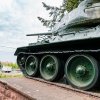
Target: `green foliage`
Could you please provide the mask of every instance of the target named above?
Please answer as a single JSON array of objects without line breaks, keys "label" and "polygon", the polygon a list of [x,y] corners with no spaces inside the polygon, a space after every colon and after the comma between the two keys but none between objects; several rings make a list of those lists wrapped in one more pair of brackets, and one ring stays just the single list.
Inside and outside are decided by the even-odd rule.
[{"label": "green foliage", "polygon": [[1,60],[0,63],[0,70],[2,66]]},{"label": "green foliage", "polygon": [[78,6],[79,2],[78,0],[63,0],[63,6],[64,10],[63,8],[64,11],[63,12],[66,10],[69,12],[76,8]]},{"label": "green foliage", "polygon": [[41,22],[41,24],[42,22],[44,27],[45,25],[48,29],[48,26],[51,30],[53,26],[54,28],[55,23],[54,22],[56,21],[52,20],[45,20],[45,19],[41,17],[37,17]]},{"label": "green foliage", "polygon": [[51,20],[47,20],[41,17],[37,17],[41,22],[42,24],[43,22],[43,26],[49,27],[51,30],[54,26],[56,21],[57,21],[57,17],[59,13],[60,9],[60,8],[47,5],[43,2],[42,3],[44,8],[48,11],[49,11],[49,14],[51,18],[52,16]]},{"label": "green foliage", "polygon": [[4,73],[0,73],[0,78],[9,78],[20,77],[24,77],[24,75],[22,74],[16,74],[14,75],[9,73],[9,74]]},{"label": "green foliage", "polygon": [[9,66],[13,68],[14,69],[18,69],[18,65],[15,63],[7,63],[9,64],[4,64],[5,66]]},{"label": "green foliage", "polygon": [[45,26],[51,29],[52,31],[52,29],[56,23],[60,22],[63,17],[66,13],[67,12],[69,12],[76,8],[78,6],[79,2],[78,0],[63,0],[63,4],[59,7],[60,8],[51,6],[45,4],[44,2],[42,3],[44,8],[48,11],[49,11],[49,14],[51,18],[51,20],[47,20],[41,17],[37,17],[41,22],[43,25],[44,26]]},{"label": "green foliage", "polygon": [[0,64],[0,69],[2,65],[1,66],[1,61]]}]

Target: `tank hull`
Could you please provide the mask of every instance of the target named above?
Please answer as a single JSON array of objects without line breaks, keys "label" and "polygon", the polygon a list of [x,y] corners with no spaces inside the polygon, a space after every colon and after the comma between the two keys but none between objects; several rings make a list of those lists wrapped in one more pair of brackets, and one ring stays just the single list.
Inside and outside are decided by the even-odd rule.
[{"label": "tank hull", "polygon": [[20,53],[34,53],[34,54],[45,52],[43,53],[50,52],[55,52],[60,51],[58,52],[62,51],[60,52],[66,51],[81,50],[95,50],[100,49],[99,45],[96,44],[100,43],[100,37],[95,37],[97,38],[92,38],[82,39],[70,41],[66,41],[58,42],[51,43],[39,44],[31,46],[27,46],[18,48],[17,49],[14,55],[18,55]]}]

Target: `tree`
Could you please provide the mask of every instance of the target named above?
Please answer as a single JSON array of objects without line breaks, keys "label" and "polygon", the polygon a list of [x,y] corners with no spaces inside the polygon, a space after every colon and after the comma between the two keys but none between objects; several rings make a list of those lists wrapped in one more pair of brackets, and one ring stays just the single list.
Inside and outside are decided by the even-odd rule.
[{"label": "tree", "polygon": [[42,24],[43,22],[43,26],[45,26],[51,29],[52,31],[52,29],[56,23],[60,22],[63,17],[66,13],[67,12],[69,12],[74,9],[78,6],[79,2],[78,0],[63,0],[63,1],[62,5],[58,8],[59,7],[55,7],[47,5],[43,2],[42,2],[44,9],[45,7],[48,12],[49,10],[49,14],[51,18],[51,20],[47,20],[41,17],[38,17],[38,18],[41,22]]},{"label": "tree", "polygon": [[14,69],[18,69],[18,65],[15,63],[8,63],[3,65],[8,66],[9,66],[13,68]]},{"label": "tree", "polygon": [[43,2],[42,1],[43,7],[45,7],[47,11],[51,11],[49,13],[50,17],[52,17],[51,20],[45,20],[44,18],[40,17],[37,18],[41,21],[42,24],[43,22],[43,26],[49,27],[51,30],[53,26],[54,27],[55,24],[58,20],[58,16],[60,13],[60,8],[47,5]]},{"label": "tree", "polygon": [[63,0],[63,6],[64,10],[67,10],[69,12],[76,8],[78,6],[79,2],[78,0]]},{"label": "tree", "polygon": [[0,70],[2,66],[1,60],[0,63]]}]

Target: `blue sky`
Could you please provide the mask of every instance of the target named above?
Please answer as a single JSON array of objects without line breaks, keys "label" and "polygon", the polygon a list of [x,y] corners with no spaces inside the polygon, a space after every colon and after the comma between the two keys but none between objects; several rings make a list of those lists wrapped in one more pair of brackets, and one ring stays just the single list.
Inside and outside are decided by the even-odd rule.
[{"label": "blue sky", "polygon": [[[42,2],[46,2],[44,3],[54,6],[60,6],[62,2],[62,0],[0,0],[0,61],[9,61],[16,62],[16,57],[14,57],[14,53],[17,47],[25,46],[29,44],[28,43],[32,42],[36,42],[37,38],[35,37],[26,37],[26,34],[36,33],[43,32],[47,32],[48,29],[45,28],[37,18],[38,16],[42,16],[42,17],[50,19],[49,18],[48,13],[44,8],[42,5]],[[13,47],[13,49],[4,47],[2,46]]]}]

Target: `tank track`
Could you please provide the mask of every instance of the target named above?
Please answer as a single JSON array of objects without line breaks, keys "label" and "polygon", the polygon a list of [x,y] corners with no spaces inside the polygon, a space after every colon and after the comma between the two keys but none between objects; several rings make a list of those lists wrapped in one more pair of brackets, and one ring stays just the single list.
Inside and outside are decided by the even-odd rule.
[{"label": "tank track", "polygon": [[[62,51],[51,51],[53,52],[49,51],[39,52],[32,53],[34,52],[27,53],[23,52],[19,52],[25,55],[29,55],[27,56],[32,55],[37,55],[35,56],[42,55],[55,55],[58,54],[56,55],[62,54],[60,55],[64,54],[62,55],[67,54],[75,54],[73,53],[78,54],[76,53],[81,54],[85,54],[83,53],[88,54],[90,53],[91,54],[95,53],[93,54],[98,53],[100,52],[100,49],[96,49],[94,50],[76,50]],[[35,79],[31,76],[27,75],[27,74],[24,68],[22,67],[20,67],[20,68],[23,73],[25,77],[30,78],[32,78]],[[48,83],[48,82],[47,81],[47,83]],[[51,82],[50,81],[50,83],[51,83]],[[55,82],[55,84],[56,84],[56,83]],[[80,90],[79,89],[79,91],[80,91]]]}]

